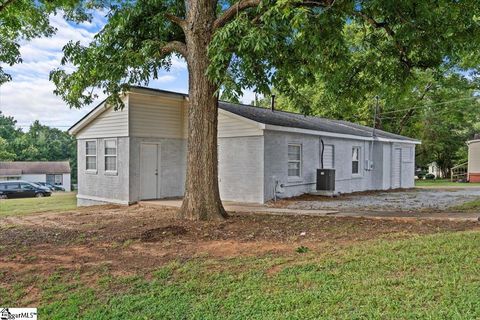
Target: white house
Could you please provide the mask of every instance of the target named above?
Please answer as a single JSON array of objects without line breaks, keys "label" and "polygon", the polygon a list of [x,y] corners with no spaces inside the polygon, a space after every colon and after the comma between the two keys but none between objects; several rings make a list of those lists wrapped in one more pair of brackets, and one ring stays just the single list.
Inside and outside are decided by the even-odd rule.
[{"label": "white house", "polygon": [[45,182],[62,187],[67,191],[71,191],[71,171],[69,161],[8,161],[6,162],[0,162],[0,180],[22,180],[32,182]]},{"label": "white house", "polygon": [[443,173],[441,169],[436,162],[433,162],[428,165],[428,172],[429,174],[433,174],[435,177],[436,178],[444,178],[444,177]]},{"label": "white house", "polygon": [[[414,186],[414,164],[415,146],[420,141],[378,130],[372,135],[372,129],[345,121],[333,120],[243,105],[220,102],[218,135],[219,139],[219,183],[222,200],[263,203],[275,197],[289,197],[315,191],[317,169],[322,166],[321,155],[323,149],[323,168],[335,168],[335,193],[345,193],[367,190],[383,190],[395,188],[409,188]],[[107,203],[131,204],[144,199],[179,197],[183,196],[186,167],[186,145],[188,96],[182,94],[134,86],[124,98],[125,108],[117,111],[103,102],[69,129],[70,133],[76,136],[78,143],[78,205],[84,205]]]}]

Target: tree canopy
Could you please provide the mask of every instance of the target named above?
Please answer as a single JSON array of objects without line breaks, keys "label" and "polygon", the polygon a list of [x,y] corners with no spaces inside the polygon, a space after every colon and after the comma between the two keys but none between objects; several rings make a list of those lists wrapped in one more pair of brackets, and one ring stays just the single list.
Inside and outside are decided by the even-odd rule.
[{"label": "tree canopy", "polygon": [[[258,92],[269,93],[272,84],[279,90],[294,95],[296,86],[307,83],[316,77],[323,77],[325,85],[347,89],[354,88],[359,79],[373,75],[379,82],[401,85],[416,69],[457,68],[477,67],[479,38],[475,36],[480,30],[480,6],[476,0],[456,1],[396,1],[390,0],[350,1],[247,1],[218,1],[217,23],[214,27],[214,37],[208,45],[210,60],[208,75],[227,95],[238,97],[244,88],[252,88]],[[65,48],[64,63],[72,63],[78,67],[76,72],[69,74],[60,68],[51,74],[58,92],[71,106],[80,107],[93,101],[92,87],[100,87],[108,94],[115,96],[131,84],[148,83],[163,68],[169,71],[172,55],[185,55],[185,35],[179,22],[185,19],[187,12],[183,1],[143,1],[117,3],[109,10],[108,23],[90,46],[85,47],[78,43],[69,43]]]},{"label": "tree canopy", "polygon": [[33,122],[28,131],[24,132],[20,129],[16,128],[16,121],[13,117],[5,116],[0,110],[0,161],[56,161],[69,160],[72,168],[72,179],[76,182],[76,170],[77,166],[76,159],[76,142],[74,138],[66,132],[40,124],[38,120]]},{"label": "tree canopy", "polygon": [[12,65],[23,62],[20,51],[20,43],[23,41],[28,41],[35,38],[52,36],[56,30],[50,25],[49,18],[50,14],[62,13],[68,19],[74,21],[82,21],[90,19],[89,10],[95,7],[103,6],[101,1],[91,0],[38,0],[34,1],[30,0],[4,0],[0,2],[0,85],[5,82],[11,80],[11,75],[7,73],[1,64]]}]

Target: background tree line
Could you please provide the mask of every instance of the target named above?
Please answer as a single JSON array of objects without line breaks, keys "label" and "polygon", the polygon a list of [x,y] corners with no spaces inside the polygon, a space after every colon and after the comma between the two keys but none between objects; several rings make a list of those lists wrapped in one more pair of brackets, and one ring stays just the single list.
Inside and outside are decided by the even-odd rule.
[{"label": "background tree line", "polygon": [[58,129],[43,125],[37,119],[29,128],[26,132],[16,127],[17,121],[12,117],[4,115],[0,110],[0,161],[69,161],[72,171],[72,182],[76,184],[77,174],[77,167],[76,142],[74,138],[66,132]]}]

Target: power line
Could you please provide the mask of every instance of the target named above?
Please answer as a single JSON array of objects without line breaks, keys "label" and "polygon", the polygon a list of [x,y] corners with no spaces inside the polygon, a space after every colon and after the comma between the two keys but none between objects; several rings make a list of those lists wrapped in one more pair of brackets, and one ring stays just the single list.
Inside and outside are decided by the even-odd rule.
[{"label": "power line", "polygon": [[447,104],[457,102],[470,100],[475,99],[479,99],[480,97],[478,97],[474,96],[474,97],[465,98],[452,100],[436,103],[428,104],[415,107],[408,108],[402,109],[393,110],[380,113],[383,114],[381,115],[395,113],[413,110],[422,108],[434,106]]}]

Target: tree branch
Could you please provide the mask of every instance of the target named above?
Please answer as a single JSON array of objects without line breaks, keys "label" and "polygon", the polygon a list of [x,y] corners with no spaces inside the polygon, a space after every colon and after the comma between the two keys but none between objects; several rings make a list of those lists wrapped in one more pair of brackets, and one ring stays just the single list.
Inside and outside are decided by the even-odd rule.
[{"label": "tree branch", "polygon": [[0,12],[1,12],[9,5],[15,1],[16,0],[7,0],[3,1],[0,5]]},{"label": "tree branch", "polygon": [[[258,7],[262,0],[241,0],[236,3],[223,12],[223,14],[218,18],[216,20],[213,25],[214,31],[222,27],[234,19],[237,14],[244,10],[249,8]],[[317,7],[330,8],[334,4],[336,0],[303,0],[305,1],[297,2],[293,3],[293,6],[298,7]],[[258,17],[255,18],[258,19]]]},{"label": "tree branch", "polygon": [[236,15],[242,11],[247,9],[250,8],[257,7],[261,2],[261,0],[241,0],[236,3],[223,12],[223,13],[220,17],[216,19],[213,25],[213,27],[214,31],[222,27],[235,18]]},{"label": "tree branch", "polygon": [[165,56],[172,53],[177,53],[181,55],[185,58],[187,57],[187,49],[186,45],[182,42],[178,41],[173,41],[166,43],[160,50],[160,54]]},{"label": "tree branch", "polygon": [[169,13],[165,13],[165,17],[172,22],[177,25],[181,27],[183,31],[184,30],[185,30],[186,23],[184,19],[181,18]]},{"label": "tree branch", "polygon": [[375,28],[379,29],[383,29],[392,39],[395,43],[395,47],[396,47],[400,54],[400,61],[405,64],[408,69],[411,69],[413,65],[407,55],[407,50],[395,37],[395,32],[391,28],[387,22],[378,22],[373,18],[362,12],[355,11],[353,15],[360,17],[366,21]]},{"label": "tree branch", "polygon": [[428,92],[432,89],[433,85],[431,82],[426,85],[424,90],[423,92],[417,100],[415,104],[410,108],[402,118],[399,125],[399,129],[397,130],[398,134],[402,134],[404,128],[407,123],[415,113],[416,108],[418,103],[422,101],[426,96]]}]

